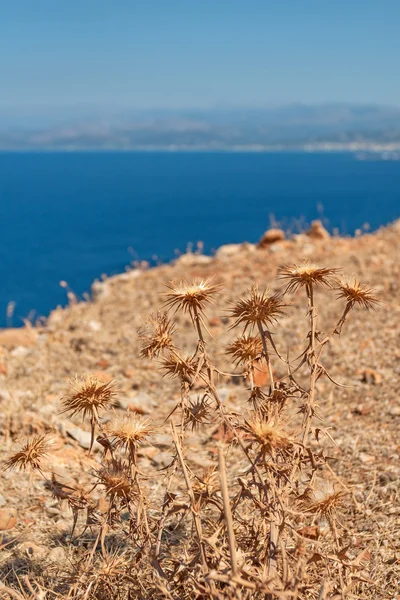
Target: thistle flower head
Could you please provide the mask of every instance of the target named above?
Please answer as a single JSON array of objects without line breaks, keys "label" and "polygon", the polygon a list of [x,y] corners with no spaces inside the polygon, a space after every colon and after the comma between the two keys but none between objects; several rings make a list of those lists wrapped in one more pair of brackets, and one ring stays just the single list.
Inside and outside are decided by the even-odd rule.
[{"label": "thistle flower head", "polygon": [[257,337],[243,335],[230,344],[226,349],[226,354],[231,354],[233,359],[236,364],[248,364],[261,357],[263,347],[261,339]]},{"label": "thistle flower head", "polygon": [[280,269],[280,278],[288,281],[285,292],[295,292],[302,287],[319,286],[327,288],[333,288],[335,281],[335,275],[340,269],[333,268],[321,267],[314,263],[304,261],[299,265],[288,265]]},{"label": "thistle flower head", "polygon": [[112,460],[104,465],[101,469],[97,470],[94,474],[98,481],[97,485],[100,485],[104,487],[106,495],[110,497],[111,501],[118,499],[121,499],[127,502],[132,499],[133,493],[132,483],[128,466],[124,462],[117,460]]},{"label": "thistle flower head", "polygon": [[379,300],[375,295],[374,290],[363,284],[361,284],[357,277],[354,275],[346,280],[340,281],[337,287],[338,294],[337,298],[344,298],[348,307],[351,308],[357,304],[363,308],[368,309],[374,309],[379,304]]},{"label": "thistle flower head", "polygon": [[218,472],[216,470],[214,466],[205,469],[201,477],[195,477],[192,484],[194,496],[196,501],[201,505],[199,506],[204,506],[220,488]]},{"label": "thistle flower head", "polygon": [[101,381],[91,374],[85,374],[82,378],[76,377],[71,383],[71,390],[66,396],[62,398],[63,413],[69,412],[72,417],[82,412],[83,417],[90,416],[91,420],[97,421],[99,409],[104,409],[108,408],[114,403],[114,399],[116,394],[113,382],[105,383]]},{"label": "thistle flower head", "polygon": [[140,355],[143,358],[149,358],[151,359],[159,355],[163,350],[172,349],[174,346],[172,337],[176,330],[174,323],[172,323],[165,312],[157,312],[155,315],[153,314],[149,317],[144,328],[139,330],[139,338],[142,344]]},{"label": "thistle flower head", "polygon": [[14,469],[23,470],[31,469],[32,470],[41,470],[42,462],[48,453],[51,447],[51,441],[45,436],[36,435],[31,439],[26,441],[19,452],[16,453],[6,460],[5,464],[5,468],[10,470]]},{"label": "thistle flower head", "polygon": [[259,444],[263,452],[270,454],[277,450],[283,450],[289,448],[291,444],[290,438],[284,430],[280,423],[272,419],[268,419],[262,412],[254,412],[249,419],[245,421],[244,429],[251,439]]},{"label": "thistle flower head", "polygon": [[106,427],[107,433],[110,437],[112,443],[115,448],[122,448],[127,452],[132,460],[139,446],[146,442],[149,436],[153,433],[154,429],[148,420],[138,415],[130,414],[122,417],[115,417]]},{"label": "thistle flower head", "polygon": [[337,490],[332,482],[324,480],[318,481],[318,479],[313,488],[307,496],[304,507],[308,512],[312,512],[318,517],[324,517],[330,520],[334,517],[336,512],[341,506],[346,495],[343,491]]},{"label": "thistle flower head", "polygon": [[230,312],[230,316],[236,320],[232,326],[232,328],[244,323],[244,331],[248,328],[252,329],[255,326],[260,323],[266,326],[278,320],[279,317],[285,314],[283,309],[287,306],[283,302],[282,296],[278,294],[270,295],[268,290],[261,292],[255,284],[248,292],[246,296],[234,304]]},{"label": "thistle flower head", "polygon": [[220,291],[221,286],[212,283],[212,277],[205,279],[197,279],[190,283],[186,280],[176,283],[172,283],[167,286],[170,291],[166,295],[165,306],[177,310],[181,309],[185,312],[189,313],[192,319],[198,314],[203,312],[208,304],[211,304],[214,297]]},{"label": "thistle flower head", "polygon": [[185,416],[184,425],[186,426],[190,425],[193,430],[197,428],[202,424],[208,423],[212,421],[212,410],[209,399],[206,395],[202,397],[195,400],[190,400],[189,405],[185,407]]},{"label": "thistle flower head", "polygon": [[161,368],[165,371],[165,375],[171,377],[176,377],[180,379],[182,383],[191,383],[196,373],[197,364],[191,357],[181,357],[175,353],[171,353],[161,361]]}]

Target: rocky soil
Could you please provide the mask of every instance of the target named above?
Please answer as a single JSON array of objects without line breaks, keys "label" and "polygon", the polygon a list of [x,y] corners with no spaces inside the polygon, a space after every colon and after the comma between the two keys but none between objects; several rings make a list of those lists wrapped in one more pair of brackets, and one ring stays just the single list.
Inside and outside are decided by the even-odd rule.
[{"label": "rocky soil", "polygon": [[[175,280],[214,276],[223,287],[216,306],[211,306],[207,313],[211,352],[223,372],[233,370],[222,350],[233,338],[226,315],[228,305],[254,283],[277,290],[282,284],[277,278],[278,267],[306,258],[328,267],[342,267],[344,272],[357,274],[361,280],[374,288],[382,303],[378,310],[367,312],[355,309],[343,331],[330,347],[325,360],[331,376],[348,387],[336,387],[328,382],[321,383],[318,390],[319,411],[337,446],[329,449],[336,469],[351,491],[358,508],[348,505],[345,524],[351,531],[354,548],[367,548],[366,571],[375,584],[368,598],[400,598],[400,515],[399,492],[400,470],[400,221],[374,233],[352,238],[331,237],[317,224],[309,232],[288,240],[277,231],[267,232],[259,245],[246,244],[222,246],[213,257],[187,253],[173,263],[146,270],[136,269],[94,284],[92,302],[78,302],[73,296],[67,309],[58,308],[49,317],[45,326],[0,331],[0,461],[19,448],[20,440],[35,433],[50,433],[55,446],[48,458],[48,469],[70,484],[85,483],[89,472],[98,462],[97,451],[88,459],[89,427],[78,419],[72,421],[60,412],[60,400],[67,391],[71,376],[87,372],[94,373],[104,381],[115,380],[119,390],[117,412],[132,410],[147,415],[158,428],[153,445],[142,447],[142,469],[149,475],[148,484],[155,494],[171,456],[169,426],[165,421],[179,397],[179,386],[173,379],[163,378],[156,364],[139,358],[138,330],[148,315],[161,307],[166,283]],[[5,470],[0,480],[0,578],[16,586],[16,576],[39,580],[44,571],[62,574],[80,542],[70,538],[72,517],[66,508],[53,499],[39,477]],[[306,303],[300,292],[292,297],[292,303],[276,334],[276,342],[282,351],[289,349],[293,357],[302,346],[307,332],[305,319]],[[219,434],[213,426],[190,438],[188,458],[194,471],[212,463]],[[218,384],[221,396],[232,410],[245,411],[246,384],[241,377],[222,376]],[[317,297],[320,324],[326,332],[341,312],[334,295],[320,292]],[[190,352],[196,343],[189,317],[177,316],[179,348]],[[276,376],[284,375],[276,366]]]}]

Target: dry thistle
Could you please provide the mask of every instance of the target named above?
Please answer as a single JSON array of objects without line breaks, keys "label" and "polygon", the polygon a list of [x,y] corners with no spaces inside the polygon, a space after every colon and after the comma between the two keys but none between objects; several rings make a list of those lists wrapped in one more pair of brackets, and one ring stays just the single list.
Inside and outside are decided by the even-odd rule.
[{"label": "dry thistle", "polygon": [[289,448],[291,445],[291,440],[280,423],[273,419],[269,419],[263,414],[259,412],[254,412],[249,419],[245,421],[243,429],[248,434],[249,438],[258,443],[264,453],[272,454],[277,450],[283,450]]},{"label": "dry thistle", "polygon": [[239,300],[232,308],[230,312],[230,317],[237,319],[231,327],[232,328],[244,323],[244,330],[251,329],[259,324],[266,326],[277,321],[279,317],[285,314],[283,309],[286,307],[280,294],[269,295],[269,290],[260,292],[255,284],[248,292],[246,297]]},{"label": "dry thistle", "polygon": [[373,289],[361,284],[357,277],[354,275],[346,280],[340,281],[337,287],[338,294],[337,298],[344,298],[346,301],[346,307],[348,310],[352,308],[357,304],[363,308],[368,309],[374,309],[379,304],[379,300],[375,295]]},{"label": "dry thistle", "polygon": [[147,319],[145,327],[138,331],[139,338],[143,344],[139,355],[143,358],[149,358],[151,359],[159,355],[161,351],[174,349],[172,337],[176,330],[174,324],[168,317],[167,313],[157,312],[155,315],[153,314]]},{"label": "dry thistle", "polygon": [[212,283],[212,278],[196,280],[189,284],[187,280],[183,280],[179,283],[172,283],[166,286],[171,290],[166,295],[167,299],[164,306],[177,310],[181,309],[185,312],[188,312],[193,321],[198,314],[203,313],[208,303],[212,305],[212,300],[216,294],[220,291],[221,286]]},{"label": "dry thistle", "polygon": [[38,435],[27,441],[22,447],[20,451],[10,457],[5,463],[5,469],[16,469],[24,471],[28,469],[41,471],[42,461],[46,456],[51,447],[51,441],[44,435],[42,436]]},{"label": "dry thistle", "polygon": [[196,400],[191,400],[188,406],[185,407],[184,414],[185,419],[184,424],[185,427],[191,424],[192,431],[197,428],[202,424],[204,424],[212,422],[213,415],[212,414],[212,408],[210,403],[210,399],[206,395],[201,398],[197,398]]},{"label": "dry thistle", "polygon": [[83,419],[89,415],[91,426],[91,435],[90,452],[93,447],[95,426],[98,422],[100,409],[107,409],[114,403],[114,399],[116,394],[113,382],[103,383],[91,374],[86,374],[80,378],[76,377],[71,383],[71,392],[62,398],[63,413],[68,413],[72,416],[82,413]]},{"label": "dry thistle", "polygon": [[182,383],[191,383],[196,373],[197,363],[190,357],[181,358],[177,353],[171,353],[161,361],[161,368],[165,370],[165,376],[178,377]]},{"label": "dry thistle", "polygon": [[110,497],[111,501],[113,502],[117,499],[124,500],[127,504],[133,498],[133,490],[129,467],[123,461],[117,460],[112,460],[104,465],[101,469],[95,471],[95,476],[98,480],[97,485],[101,485],[105,488],[106,495]]},{"label": "dry thistle", "polygon": [[106,426],[107,433],[111,438],[112,443],[115,448],[123,448],[128,455],[130,461],[135,462],[136,452],[140,445],[147,441],[147,438],[155,431],[148,419],[144,419],[138,415],[126,415],[122,417],[116,417]]},{"label": "dry thistle", "polygon": [[309,288],[314,285],[332,289],[335,283],[334,275],[340,270],[336,268],[319,267],[317,264],[306,261],[299,265],[288,265],[280,269],[280,278],[288,281],[288,282],[285,292],[296,292],[299,288],[304,287]]},{"label": "dry thistle", "polygon": [[263,351],[263,346],[262,341],[259,337],[255,337],[243,335],[244,336],[238,338],[226,348],[226,353],[231,355],[237,366],[240,363],[244,364],[251,363],[255,360],[259,359]]}]

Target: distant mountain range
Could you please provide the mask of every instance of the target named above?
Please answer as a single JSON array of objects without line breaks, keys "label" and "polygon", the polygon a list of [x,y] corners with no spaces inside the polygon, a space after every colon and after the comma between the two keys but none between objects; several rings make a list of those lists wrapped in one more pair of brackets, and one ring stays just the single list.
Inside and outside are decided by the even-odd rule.
[{"label": "distant mountain range", "polygon": [[400,108],[371,105],[329,104],[316,106],[295,104],[281,107],[244,109],[175,110],[102,112],[70,113],[65,112],[27,116],[0,112],[0,150],[217,150],[238,151],[243,150],[314,149],[327,150],[344,149],[365,150],[400,149]]}]

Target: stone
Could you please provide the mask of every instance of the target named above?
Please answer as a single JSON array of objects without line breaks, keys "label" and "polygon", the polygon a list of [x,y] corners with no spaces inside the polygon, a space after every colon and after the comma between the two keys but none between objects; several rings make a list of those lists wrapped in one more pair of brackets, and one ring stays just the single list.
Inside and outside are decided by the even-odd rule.
[{"label": "stone", "polygon": [[88,323],[88,328],[95,332],[99,332],[102,328],[102,326],[100,322],[96,320],[90,320]]},{"label": "stone", "polygon": [[389,415],[395,417],[399,417],[400,415],[400,405],[398,406],[394,406],[389,409]]},{"label": "stone", "polygon": [[374,369],[369,369],[364,369],[361,374],[361,378],[362,382],[369,384],[378,385],[380,385],[382,381],[382,375],[379,373],[373,370]]},{"label": "stone", "polygon": [[100,381],[104,383],[110,383],[114,378],[112,374],[103,370],[99,370],[101,371],[97,371],[93,372],[93,375]]},{"label": "stone", "polygon": [[49,553],[47,557],[50,562],[57,563],[64,562],[66,558],[66,553],[64,549],[62,547],[58,546],[58,547],[53,548]]},{"label": "stone", "polygon": [[18,551],[22,554],[27,556],[31,559],[37,560],[43,558],[47,555],[47,549],[44,547],[36,544],[32,542],[26,541],[18,545]]},{"label": "stone", "polygon": [[[78,442],[81,447],[85,449],[89,449],[91,440],[91,432],[85,431],[76,426],[70,425],[65,428],[66,433],[73,439]],[[95,441],[93,445],[93,451],[98,451],[102,449],[101,445]]]},{"label": "stone", "polygon": [[217,251],[214,257],[220,260],[227,260],[231,258],[244,251],[247,252],[253,252],[256,248],[256,244],[245,243],[240,244],[229,244],[221,246]]},{"label": "stone", "polygon": [[18,521],[18,515],[16,509],[9,507],[0,508],[0,531],[4,531],[9,530],[15,527]]},{"label": "stone", "polygon": [[258,243],[258,247],[265,247],[278,242],[285,240],[285,234],[283,230],[276,228],[271,228],[265,232]]},{"label": "stone", "polygon": [[6,505],[6,501],[2,493],[0,493],[0,507],[4,507]]},{"label": "stone", "polygon": [[117,400],[117,404],[120,408],[141,414],[148,414],[152,412],[154,408],[158,405],[156,401],[148,394],[144,392],[139,392],[133,396],[126,398],[120,398]]},{"label": "stone", "polygon": [[176,258],[175,264],[181,266],[196,266],[207,265],[211,263],[213,259],[212,257],[200,254],[197,254],[189,252],[181,255],[177,260]]},{"label": "stone", "polygon": [[313,221],[312,221],[310,229],[306,232],[306,235],[311,238],[316,239],[327,239],[331,238],[329,233],[325,228],[320,220],[315,220]]},{"label": "stone", "polygon": [[263,387],[269,385],[270,385],[270,381],[267,364],[265,360],[260,360],[254,361],[254,372],[253,377],[255,386],[259,387]]}]

